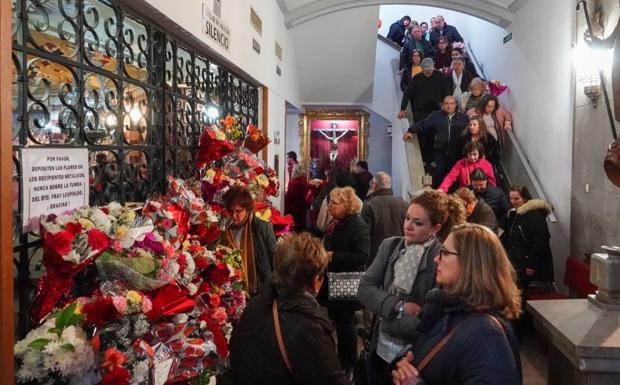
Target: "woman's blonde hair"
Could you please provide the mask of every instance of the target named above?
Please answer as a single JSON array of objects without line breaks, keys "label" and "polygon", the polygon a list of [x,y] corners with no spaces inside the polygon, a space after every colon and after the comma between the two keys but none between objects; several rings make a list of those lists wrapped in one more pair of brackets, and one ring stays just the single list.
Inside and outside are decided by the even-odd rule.
[{"label": "woman's blonde hair", "polygon": [[498,310],[508,319],[514,319],[519,317],[521,310],[521,296],[516,284],[516,273],[497,235],[487,228],[476,224],[463,224],[453,228],[451,233],[455,249],[457,253],[461,271],[456,283],[452,289],[448,290],[448,294],[459,299],[476,311]]},{"label": "woman's blonde hair", "polygon": [[436,235],[440,240],[445,239],[454,226],[466,222],[466,212],[462,203],[457,199],[439,191],[433,190],[424,190],[413,198],[410,204],[416,204],[422,207],[428,215],[432,225],[440,224],[442,226]]},{"label": "woman's blonde hair", "polygon": [[462,187],[458,189],[453,193],[453,196],[461,201],[465,206],[468,204],[476,201],[476,197],[475,195],[469,188],[465,187]]},{"label": "woman's blonde hair", "polygon": [[300,164],[297,164],[293,166],[291,173],[291,178],[295,178],[304,177],[306,176],[306,171],[304,166]]},{"label": "woman's blonde hair", "polygon": [[274,274],[272,280],[275,285],[296,292],[302,292],[311,287],[314,279],[325,271],[328,263],[328,257],[322,242],[317,238],[312,236],[306,232],[292,233],[286,236],[277,247],[274,256]]},{"label": "woman's blonde hair", "polygon": [[343,187],[341,188],[335,188],[331,191],[330,195],[330,199],[335,199],[344,205],[346,214],[352,214],[361,212],[362,204],[361,200],[357,196],[354,189],[351,187]]}]

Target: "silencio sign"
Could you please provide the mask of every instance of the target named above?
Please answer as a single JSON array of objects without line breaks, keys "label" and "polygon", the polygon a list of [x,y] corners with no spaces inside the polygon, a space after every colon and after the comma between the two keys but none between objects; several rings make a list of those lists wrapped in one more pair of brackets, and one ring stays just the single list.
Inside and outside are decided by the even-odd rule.
[{"label": "silencio sign", "polygon": [[203,33],[217,44],[229,52],[230,46],[230,28],[220,17],[210,10],[208,6],[203,3],[202,6],[203,24]]}]

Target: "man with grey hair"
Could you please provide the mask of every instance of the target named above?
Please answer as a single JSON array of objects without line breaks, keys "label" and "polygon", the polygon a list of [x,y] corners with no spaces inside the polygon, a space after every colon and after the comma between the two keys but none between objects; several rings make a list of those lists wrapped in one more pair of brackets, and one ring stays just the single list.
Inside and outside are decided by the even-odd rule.
[{"label": "man with grey hair", "polygon": [[367,267],[371,264],[375,257],[378,250],[379,246],[384,239],[395,236],[403,236],[403,231],[404,221],[408,207],[407,203],[404,199],[393,195],[391,180],[390,175],[380,170],[373,178],[370,185],[369,194],[366,199],[361,214],[362,219],[369,225],[371,236],[371,250]]}]

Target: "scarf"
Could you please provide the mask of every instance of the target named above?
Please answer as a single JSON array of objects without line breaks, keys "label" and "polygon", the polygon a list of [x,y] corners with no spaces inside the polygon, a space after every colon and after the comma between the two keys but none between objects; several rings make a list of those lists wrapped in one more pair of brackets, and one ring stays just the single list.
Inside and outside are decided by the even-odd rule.
[{"label": "scarf", "polygon": [[393,286],[396,292],[408,294],[412,289],[414,283],[417,276],[421,261],[426,250],[434,241],[435,237],[432,237],[423,244],[412,244],[407,246],[401,253],[401,255],[394,265],[394,281]]},{"label": "scarf", "polygon": [[228,247],[237,248],[241,251],[242,265],[241,272],[245,287],[249,294],[253,294],[258,292],[258,286],[256,268],[254,253],[253,234],[251,224],[253,220],[253,216],[251,213],[246,221],[242,226],[242,234],[240,244],[237,243],[235,235],[229,227],[224,233],[224,241]]}]

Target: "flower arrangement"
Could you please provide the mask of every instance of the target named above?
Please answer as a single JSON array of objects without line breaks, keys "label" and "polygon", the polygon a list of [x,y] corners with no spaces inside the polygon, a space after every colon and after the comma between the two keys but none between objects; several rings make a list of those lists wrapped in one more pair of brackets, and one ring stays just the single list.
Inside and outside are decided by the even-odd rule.
[{"label": "flower arrangement", "polygon": [[265,136],[263,132],[251,123],[248,127],[248,135],[245,139],[244,146],[252,152],[256,154],[271,142],[270,139]]},{"label": "flower arrangement", "polygon": [[502,83],[498,80],[491,80],[489,83],[489,89],[491,94],[495,96],[499,96],[500,95],[508,89],[508,86]]}]

